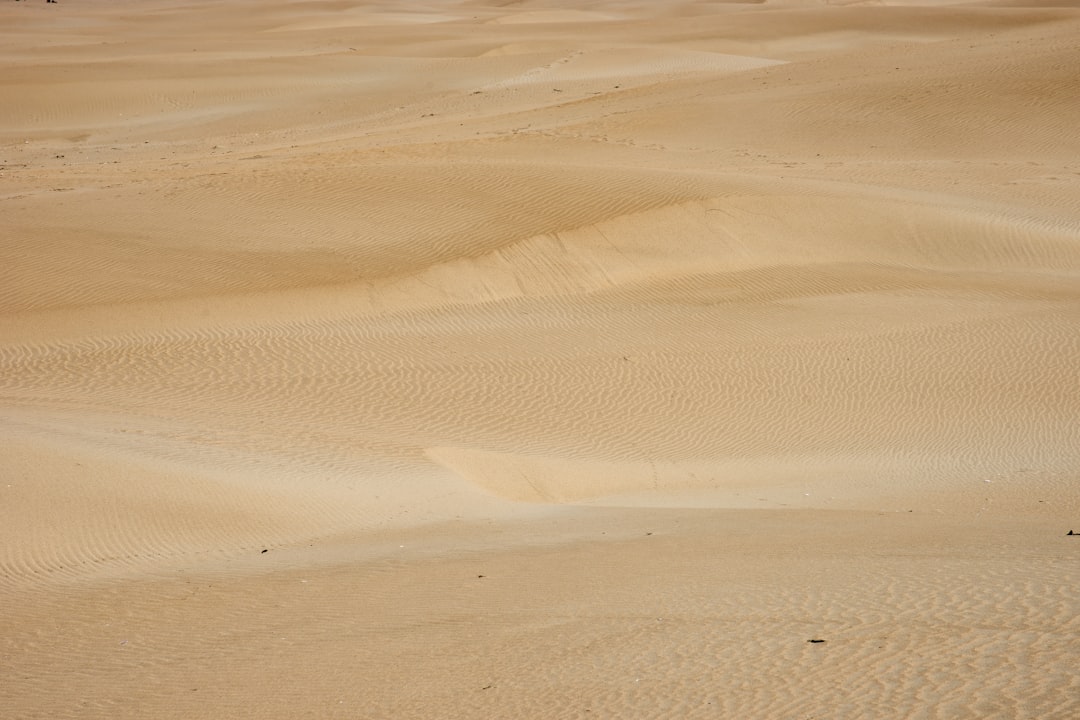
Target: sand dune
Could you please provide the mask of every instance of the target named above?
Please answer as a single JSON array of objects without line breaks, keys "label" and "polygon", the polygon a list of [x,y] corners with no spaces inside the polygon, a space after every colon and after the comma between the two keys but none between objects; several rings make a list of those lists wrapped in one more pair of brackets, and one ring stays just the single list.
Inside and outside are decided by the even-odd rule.
[{"label": "sand dune", "polygon": [[0,717],[438,717],[1071,718],[1080,713],[1077,539],[1080,528],[1080,113],[1080,13],[1068,3],[560,2],[87,2],[0,5],[0,603]]}]

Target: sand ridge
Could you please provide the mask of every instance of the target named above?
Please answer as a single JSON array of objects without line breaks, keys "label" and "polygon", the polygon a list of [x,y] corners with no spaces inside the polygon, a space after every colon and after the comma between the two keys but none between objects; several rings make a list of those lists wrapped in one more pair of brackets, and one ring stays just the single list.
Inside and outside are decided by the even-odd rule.
[{"label": "sand ridge", "polygon": [[1066,3],[554,2],[87,2],[0,4],[0,603],[0,717],[835,717],[1070,718],[1079,711],[1077,602],[1080,488],[1080,136],[1075,131],[1080,12]]}]

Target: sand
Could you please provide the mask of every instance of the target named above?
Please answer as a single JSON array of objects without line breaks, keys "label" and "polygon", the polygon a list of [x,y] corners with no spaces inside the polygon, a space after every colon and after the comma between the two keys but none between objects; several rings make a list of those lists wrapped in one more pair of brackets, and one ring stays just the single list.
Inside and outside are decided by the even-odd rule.
[{"label": "sand", "polygon": [[0,718],[1080,718],[1080,537],[1080,444],[1080,8],[1057,0],[950,2],[470,2],[67,0],[0,3]]}]

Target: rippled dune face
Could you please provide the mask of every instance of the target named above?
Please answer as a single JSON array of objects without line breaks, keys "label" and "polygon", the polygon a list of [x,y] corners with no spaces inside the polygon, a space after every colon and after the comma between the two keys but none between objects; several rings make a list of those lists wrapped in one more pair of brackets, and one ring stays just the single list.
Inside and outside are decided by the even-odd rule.
[{"label": "rippled dune face", "polygon": [[0,602],[0,717],[757,717],[1069,718],[1078,715],[1080,540],[1080,410],[1080,95],[1080,10],[1052,2],[883,4],[737,3],[232,2],[66,0],[0,4]]}]

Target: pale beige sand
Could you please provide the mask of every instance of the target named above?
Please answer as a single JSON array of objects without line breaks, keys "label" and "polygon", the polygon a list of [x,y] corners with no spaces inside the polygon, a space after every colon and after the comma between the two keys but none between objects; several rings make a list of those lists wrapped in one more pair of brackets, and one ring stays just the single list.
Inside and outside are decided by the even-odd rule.
[{"label": "pale beige sand", "polygon": [[1059,0],[978,3],[464,2],[68,0],[0,3],[0,718],[1080,718],[1080,537],[1080,435],[1080,9]]}]

